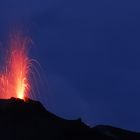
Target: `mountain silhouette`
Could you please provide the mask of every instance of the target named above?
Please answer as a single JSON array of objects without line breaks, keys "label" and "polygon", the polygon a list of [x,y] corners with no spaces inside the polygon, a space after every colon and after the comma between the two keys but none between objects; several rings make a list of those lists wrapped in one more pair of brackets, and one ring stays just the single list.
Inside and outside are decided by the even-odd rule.
[{"label": "mountain silhouette", "polygon": [[117,128],[109,126],[99,125],[92,128],[89,127],[84,124],[80,119],[76,120],[66,120],[59,117],[53,114],[45,109],[40,102],[29,99],[26,102],[20,99],[12,98],[10,99],[0,99],[0,140],[140,140],[140,133],[138,133],[132,132]]}]

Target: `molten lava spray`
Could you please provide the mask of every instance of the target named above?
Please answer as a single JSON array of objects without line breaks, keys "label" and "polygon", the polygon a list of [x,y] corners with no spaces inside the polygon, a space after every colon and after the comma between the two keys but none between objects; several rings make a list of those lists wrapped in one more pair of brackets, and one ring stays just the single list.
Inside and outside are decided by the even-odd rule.
[{"label": "molten lava spray", "polygon": [[9,43],[9,48],[7,52],[7,55],[5,65],[0,73],[0,98],[9,98],[13,97],[23,99],[25,99],[28,95],[30,88],[29,79],[28,79],[31,62],[27,54],[28,54],[27,47],[29,42],[28,38],[25,37],[20,34],[16,33],[18,34],[13,34],[15,35],[11,37]]}]

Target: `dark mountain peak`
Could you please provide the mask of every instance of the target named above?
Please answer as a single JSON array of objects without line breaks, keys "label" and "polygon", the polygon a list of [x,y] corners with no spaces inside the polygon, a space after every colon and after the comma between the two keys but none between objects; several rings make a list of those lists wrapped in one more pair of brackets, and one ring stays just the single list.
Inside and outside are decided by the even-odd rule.
[{"label": "dark mountain peak", "polygon": [[40,102],[31,100],[32,99],[28,99],[25,101],[21,99],[15,98],[11,97],[13,98],[7,99],[0,99],[0,112],[2,113],[6,113],[10,115],[10,113],[13,115],[26,115],[24,116],[29,115],[27,116],[34,115],[41,115],[46,113],[46,109],[44,108]]},{"label": "dark mountain peak", "polygon": [[61,118],[46,110],[40,102],[32,100],[27,98],[25,101],[20,99],[15,98],[12,98],[8,99],[0,99],[0,139],[10,140],[29,140],[40,140],[44,139],[51,140],[74,140],[79,139],[90,140],[91,139],[98,140],[140,140],[140,135],[139,133],[135,133],[121,129],[110,126],[103,125],[99,125],[93,128],[90,128],[83,123],[82,123],[81,119],[75,120],[66,120]]},{"label": "dark mountain peak", "polygon": [[13,98],[7,99],[0,99],[0,114],[3,115],[10,116],[12,119],[12,117],[17,118],[18,121],[18,116],[24,119],[26,119],[25,118],[29,120],[29,118],[37,118],[41,119],[45,118],[48,123],[56,123],[56,125],[60,123],[65,124],[69,124],[70,126],[77,125],[77,126],[81,125],[86,126],[82,123],[81,119],[73,120],[65,120],[46,110],[42,104],[38,101],[35,101],[28,98],[25,99],[25,101],[21,99],[12,97]]}]

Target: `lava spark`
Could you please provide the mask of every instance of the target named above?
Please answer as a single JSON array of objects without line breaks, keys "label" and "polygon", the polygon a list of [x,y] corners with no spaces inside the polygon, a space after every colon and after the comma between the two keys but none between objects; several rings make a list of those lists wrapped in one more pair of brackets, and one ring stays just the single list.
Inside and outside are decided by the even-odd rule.
[{"label": "lava spark", "polygon": [[9,44],[9,48],[7,52],[6,58],[5,62],[6,61],[5,65],[3,69],[0,73],[0,98],[9,98],[13,97],[23,99],[25,99],[28,95],[30,88],[29,80],[28,78],[30,69],[31,61],[28,57],[28,49],[27,47],[29,42],[28,38],[24,37],[23,36],[19,34],[15,34],[14,36],[10,38]]}]

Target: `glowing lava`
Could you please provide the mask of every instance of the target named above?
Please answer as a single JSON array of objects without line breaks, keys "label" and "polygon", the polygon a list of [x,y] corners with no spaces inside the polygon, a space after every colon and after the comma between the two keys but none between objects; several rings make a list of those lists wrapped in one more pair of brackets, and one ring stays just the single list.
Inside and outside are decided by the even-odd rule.
[{"label": "glowing lava", "polygon": [[10,37],[9,48],[7,54],[5,66],[1,72],[0,75],[0,98],[9,98],[13,97],[22,99],[26,99],[24,98],[27,97],[30,89],[28,75],[29,77],[29,72],[31,63],[30,59],[28,57],[28,51],[27,47],[29,42],[28,38],[24,37],[23,36],[19,34],[15,34],[11,39]]}]

